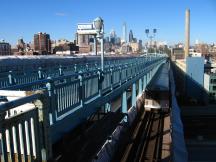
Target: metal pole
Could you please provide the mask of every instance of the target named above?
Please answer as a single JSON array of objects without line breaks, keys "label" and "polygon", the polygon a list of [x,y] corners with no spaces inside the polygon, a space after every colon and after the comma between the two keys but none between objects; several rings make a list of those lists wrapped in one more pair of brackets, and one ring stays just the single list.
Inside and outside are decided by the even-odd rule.
[{"label": "metal pole", "polygon": [[97,55],[97,38],[95,34],[94,36],[94,50],[96,57]]},{"label": "metal pole", "polygon": [[104,46],[103,48],[104,44],[103,37],[101,39],[101,70],[104,71]]},{"label": "metal pole", "polygon": [[104,29],[104,24],[102,27],[101,43],[101,70],[104,71],[104,39],[103,41],[104,37],[103,39]]}]

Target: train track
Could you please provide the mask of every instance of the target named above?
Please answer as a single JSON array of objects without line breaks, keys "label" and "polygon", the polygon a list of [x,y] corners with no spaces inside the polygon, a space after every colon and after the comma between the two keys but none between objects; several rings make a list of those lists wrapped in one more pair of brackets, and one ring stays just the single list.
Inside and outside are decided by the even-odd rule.
[{"label": "train track", "polygon": [[162,138],[163,126],[164,126],[163,121],[163,114],[159,113],[149,112],[145,112],[141,115],[140,119],[136,125],[133,132],[131,137],[131,141],[127,146],[123,153],[120,161],[123,162],[153,162],[160,161],[161,153],[162,142]]}]

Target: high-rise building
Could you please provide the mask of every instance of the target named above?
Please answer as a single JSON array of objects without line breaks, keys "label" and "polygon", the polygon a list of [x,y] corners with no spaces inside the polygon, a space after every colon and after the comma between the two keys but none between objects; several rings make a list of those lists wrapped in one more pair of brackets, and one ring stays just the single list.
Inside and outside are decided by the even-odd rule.
[{"label": "high-rise building", "polygon": [[125,21],[123,24],[123,29],[122,27],[123,31],[122,42],[123,44],[125,42],[126,44],[127,40],[127,27]]},{"label": "high-rise building", "polygon": [[50,35],[45,33],[39,32],[39,33],[34,35],[34,51],[40,54],[50,54],[51,52],[51,44]]},{"label": "high-rise building", "polygon": [[77,32],[76,37],[76,44],[80,46],[85,45],[89,45],[90,43],[90,39],[93,37],[91,35],[87,35],[79,34]]},{"label": "high-rise building", "polygon": [[138,43],[137,38],[133,38],[132,42],[137,43],[137,41]]},{"label": "high-rise building", "polygon": [[139,48],[141,52],[143,47],[142,44],[142,40],[139,40]]},{"label": "high-rise building", "polygon": [[109,37],[105,37],[104,39],[105,43],[109,43],[109,39],[110,41]]},{"label": "high-rise building", "polygon": [[133,34],[132,30],[130,30],[129,35],[129,41],[130,43],[133,42],[133,38],[134,40],[133,35]]},{"label": "high-rise building", "polygon": [[18,51],[20,52],[24,52],[25,48],[25,43],[23,39],[24,38],[20,38],[19,40],[18,38],[17,47]]},{"label": "high-rise building", "polygon": [[119,37],[117,37],[115,41],[115,45],[120,46],[121,44],[121,38]]},{"label": "high-rise building", "polygon": [[116,41],[116,33],[114,29],[112,29],[110,33],[110,40],[111,44],[115,45]]},{"label": "high-rise building", "polygon": [[80,34],[76,33],[76,45],[79,46],[79,53],[88,53],[92,51],[93,49],[91,48],[92,44],[93,43],[95,43],[91,40],[93,40],[93,36],[92,35],[88,35]]},{"label": "high-rise building", "polygon": [[11,55],[11,45],[3,40],[1,41],[0,42],[0,56],[7,55]]}]

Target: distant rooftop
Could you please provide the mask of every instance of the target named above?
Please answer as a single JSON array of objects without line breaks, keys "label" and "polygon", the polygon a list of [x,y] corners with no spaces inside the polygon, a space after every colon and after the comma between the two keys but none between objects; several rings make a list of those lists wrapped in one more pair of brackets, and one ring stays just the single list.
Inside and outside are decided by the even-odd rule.
[{"label": "distant rooftop", "polygon": [[10,44],[3,39],[1,39],[0,42],[1,44],[5,43],[3,44]]}]

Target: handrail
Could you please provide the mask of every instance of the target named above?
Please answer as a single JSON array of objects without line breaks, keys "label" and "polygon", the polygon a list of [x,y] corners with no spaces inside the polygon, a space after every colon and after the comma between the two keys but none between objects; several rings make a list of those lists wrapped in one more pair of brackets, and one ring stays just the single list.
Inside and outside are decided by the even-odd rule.
[{"label": "handrail", "polygon": [[[74,69],[74,67],[75,65],[81,67],[87,66],[85,65],[87,64],[91,67],[92,66],[93,68],[96,64],[97,66],[96,68],[100,67],[100,61],[92,61],[91,63],[80,63],[79,65],[75,63],[74,65],[62,66],[61,64],[57,65],[55,65],[52,69],[54,68],[57,72],[60,67],[66,70],[66,69],[70,69],[70,70]],[[38,69],[35,69],[31,71],[25,70],[19,70],[13,71],[16,76],[17,74],[20,75],[27,74],[38,73]],[[5,76],[7,79],[7,77],[10,72],[0,72],[0,78],[5,78],[1,76]],[[105,60],[105,65],[109,65],[109,63],[113,61],[114,62],[117,60]],[[50,67],[46,67],[41,69],[44,71],[50,71]],[[119,60],[121,61],[130,60],[135,58],[124,58],[123,60]]]},{"label": "handrail", "polygon": [[7,111],[11,109],[22,105],[33,101],[39,99],[41,99],[39,98],[43,95],[39,93],[38,93],[28,96],[23,97],[12,101],[1,104],[0,105],[0,113],[5,112],[3,111]]},{"label": "handrail", "polygon": [[[13,85],[3,88],[0,89],[4,90],[8,90],[23,89],[30,86],[36,86],[47,83],[48,81],[48,79],[39,79],[41,80],[37,80],[30,83],[26,83],[17,85]],[[66,79],[70,77],[76,77],[80,74],[75,73],[74,74],[70,74],[54,77],[52,78],[54,82],[55,81],[62,80]],[[126,66],[128,66],[129,63],[125,62],[127,63],[121,64],[120,64],[117,66],[116,67],[114,63],[114,66],[112,67],[113,69],[113,71],[115,71],[121,67],[121,68]],[[93,69],[95,70],[87,71],[83,71],[82,74],[84,75],[89,73],[93,73],[98,71],[102,71],[99,69]],[[105,71],[109,71],[110,69],[110,67],[106,67],[105,70]]]}]

